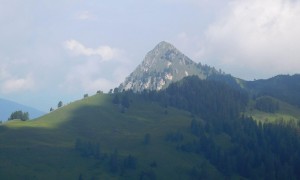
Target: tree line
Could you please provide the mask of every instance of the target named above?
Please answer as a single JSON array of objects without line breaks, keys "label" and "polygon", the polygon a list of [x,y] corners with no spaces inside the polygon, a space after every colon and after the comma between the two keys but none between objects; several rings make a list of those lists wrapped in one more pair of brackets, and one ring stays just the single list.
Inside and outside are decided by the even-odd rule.
[{"label": "tree line", "polygon": [[23,121],[29,120],[29,114],[28,112],[24,112],[20,110],[13,112],[8,119],[9,120],[19,119]]}]

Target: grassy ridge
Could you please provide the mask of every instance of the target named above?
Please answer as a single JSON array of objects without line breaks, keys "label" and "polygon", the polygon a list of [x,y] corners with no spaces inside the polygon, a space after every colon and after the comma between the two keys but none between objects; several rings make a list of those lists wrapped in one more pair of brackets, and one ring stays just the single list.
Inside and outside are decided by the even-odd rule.
[{"label": "grassy ridge", "polygon": [[[130,107],[125,113],[121,113],[118,106],[111,103],[112,95],[96,95],[70,104],[54,111],[38,119],[24,122],[20,121],[13,121],[0,126],[0,179],[78,179],[80,173],[85,178],[120,179],[132,179],[132,177],[139,179],[141,172],[153,172],[157,179],[185,179],[189,177],[189,172],[194,166],[197,168],[205,167],[208,174],[218,177],[219,175],[209,163],[196,155],[185,153],[181,153],[177,151],[175,145],[164,140],[166,133],[179,131],[183,133],[184,137],[184,141],[191,141],[194,137],[187,131],[191,121],[190,113],[172,108],[163,108],[156,103],[146,102],[138,98],[133,99]],[[108,154],[116,150],[121,157],[125,157],[130,154],[137,158],[137,170],[126,171],[121,177],[118,173],[113,174],[108,172],[107,168],[101,160],[81,157],[79,153],[73,149],[76,139],[80,139],[86,141],[96,142],[100,144],[101,153]],[[148,145],[143,144],[144,137],[146,133],[150,134],[151,139]],[[156,162],[157,167],[150,167],[151,162]]]}]

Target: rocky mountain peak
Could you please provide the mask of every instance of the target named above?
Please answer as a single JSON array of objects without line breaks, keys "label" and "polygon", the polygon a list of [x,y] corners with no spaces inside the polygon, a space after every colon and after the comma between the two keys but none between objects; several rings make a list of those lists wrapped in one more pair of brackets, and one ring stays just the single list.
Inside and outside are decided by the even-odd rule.
[{"label": "rocky mountain peak", "polygon": [[165,41],[163,41],[161,42],[155,46],[156,47],[152,50],[155,51],[159,51],[161,52],[171,50],[177,50],[173,45]]},{"label": "rocky mountain peak", "polygon": [[203,79],[207,78],[211,74],[217,73],[216,69],[206,66],[202,66],[200,63],[198,64],[193,61],[188,57],[182,53],[174,46],[168,42],[162,41],[157,45],[149,52],[147,54],[142,62],[126,79],[119,87],[119,90],[127,90],[131,89],[137,92],[145,90],[143,89],[152,90],[160,90],[168,86],[172,82],[178,81],[187,76],[192,75],[196,75]]}]

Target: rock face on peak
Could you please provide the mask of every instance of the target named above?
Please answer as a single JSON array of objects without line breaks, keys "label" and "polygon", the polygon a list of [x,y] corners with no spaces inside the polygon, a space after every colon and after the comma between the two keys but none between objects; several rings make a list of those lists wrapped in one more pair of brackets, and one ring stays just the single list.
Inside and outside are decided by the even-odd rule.
[{"label": "rock face on peak", "polygon": [[194,75],[198,75],[201,79],[205,79],[211,75],[218,74],[220,73],[213,68],[206,65],[201,65],[200,63],[196,63],[182,53],[171,44],[164,41],[161,41],[152,51],[148,52],[143,61],[126,79],[119,87],[119,91],[126,90],[132,90],[138,92],[145,90],[160,90],[167,87],[170,83],[178,81],[187,76]]}]

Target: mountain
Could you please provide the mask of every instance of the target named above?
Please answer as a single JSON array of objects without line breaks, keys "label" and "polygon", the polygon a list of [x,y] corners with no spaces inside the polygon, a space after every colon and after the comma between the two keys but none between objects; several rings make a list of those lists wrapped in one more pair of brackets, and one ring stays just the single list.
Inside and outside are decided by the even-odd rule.
[{"label": "mountain", "polygon": [[149,52],[147,54],[142,62],[126,79],[119,87],[119,91],[132,89],[135,92],[140,92],[145,89],[150,90],[160,90],[166,88],[170,83],[178,81],[187,76],[196,75],[201,79],[205,79],[212,75],[223,74],[214,68],[213,68],[206,65],[202,65],[193,61],[169,43],[162,41],[155,48]]},{"label": "mountain", "polygon": [[9,100],[3,99],[0,98],[0,121],[5,121],[10,117],[11,113],[15,112],[16,111],[20,110],[24,112],[28,112],[30,117],[28,118],[33,119],[39,117],[45,114],[45,113],[41,111],[34,108],[17,103]]}]

